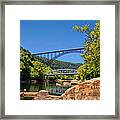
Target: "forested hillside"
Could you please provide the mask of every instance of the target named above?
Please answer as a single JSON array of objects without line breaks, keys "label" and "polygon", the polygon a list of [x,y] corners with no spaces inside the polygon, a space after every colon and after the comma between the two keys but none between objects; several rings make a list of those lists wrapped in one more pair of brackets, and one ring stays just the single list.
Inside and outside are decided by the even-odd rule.
[{"label": "forested hillside", "polygon": [[32,54],[27,50],[21,47],[20,50],[20,77],[21,89],[24,88],[29,89],[29,86],[32,79],[34,79],[38,81],[36,82],[41,82],[43,80],[44,74],[46,74],[50,73],[52,69],[48,66],[47,65],[40,62],[36,60]]},{"label": "forested hillside", "polygon": [[75,63],[67,62],[56,60],[50,60],[46,58],[43,58],[39,56],[34,56],[36,60],[45,64],[49,66],[53,69],[65,69],[63,68],[72,69],[76,69],[81,65],[83,64],[81,63]]}]

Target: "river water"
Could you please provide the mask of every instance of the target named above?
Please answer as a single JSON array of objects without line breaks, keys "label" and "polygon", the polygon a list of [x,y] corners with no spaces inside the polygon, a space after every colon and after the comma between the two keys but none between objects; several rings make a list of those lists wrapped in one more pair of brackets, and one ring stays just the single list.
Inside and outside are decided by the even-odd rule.
[{"label": "river water", "polygon": [[58,86],[54,83],[50,84],[48,83],[45,83],[41,84],[31,84],[30,87],[30,91],[33,92],[39,91],[42,90],[48,90],[50,95],[61,95],[71,86],[61,86],[63,85],[59,86]]}]

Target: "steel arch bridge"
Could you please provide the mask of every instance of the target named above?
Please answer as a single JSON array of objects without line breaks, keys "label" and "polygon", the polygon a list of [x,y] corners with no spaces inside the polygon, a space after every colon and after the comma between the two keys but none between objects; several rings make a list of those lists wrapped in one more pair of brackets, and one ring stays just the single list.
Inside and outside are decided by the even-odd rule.
[{"label": "steel arch bridge", "polygon": [[84,47],[79,47],[81,48],[75,48],[69,49],[59,50],[47,52],[42,52],[33,54],[33,55],[40,56],[44,58],[46,58],[52,60],[56,59],[61,56],[66,54],[73,53],[79,53],[83,54],[84,52]]}]

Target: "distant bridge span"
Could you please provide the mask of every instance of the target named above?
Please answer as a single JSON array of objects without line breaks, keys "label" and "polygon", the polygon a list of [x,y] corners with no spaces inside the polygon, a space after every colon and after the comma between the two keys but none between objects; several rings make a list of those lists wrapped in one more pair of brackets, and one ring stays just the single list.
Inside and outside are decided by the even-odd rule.
[{"label": "distant bridge span", "polygon": [[84,47],[79,47],[81,48],[75,48],[69,49],[59,50],[47,52],[43,52],[32,54],[35,55],[40,56],[44,58],[51,59],[51,60],[54,59],[52,60],[56,59],[61,56],[65,54],[74,53],[82,53],[80,54],[84,53]]},{"label": "distant bridge span", "polygon": [[54,69],[56,70],[52,70],[52,72],[46,75],[49,76],[62,75],[76,75],[77,74],[77,70],[73,69]]}]

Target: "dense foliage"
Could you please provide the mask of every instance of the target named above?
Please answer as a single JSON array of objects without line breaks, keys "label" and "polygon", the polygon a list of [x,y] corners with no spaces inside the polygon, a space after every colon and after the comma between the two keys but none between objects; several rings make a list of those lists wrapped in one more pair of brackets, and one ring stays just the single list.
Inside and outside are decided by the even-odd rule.
[{"label": "dense foliage", "polygon": [[90,25],[85,25],[81,27],[77,25],[73,26],[73,30],[78,32],[82,32],[82,33],[87,35],[87,40],[85,40],[84,45],[84,54],[80,55],[82,56],[84,60],[84,64],[80,66],[77,70],[78,70],[78,74],[77,77],[81,80],[89,79],[97,77],[100,77],[100,21],[96,21],[95,27],[92,29],[88,26]]},{"label": "dense foliage", "polygon": [[[29,86],[32,79],[38,80],[38,82],[41,80],[43,80],[44,74],[50,73],[51,72],[51,68],[48,66],[36,60],[34,57],[28,50],[24,49],[21,47],[20,50],[20,76],[21,88],[26,87],[24,88],[29,89]],[[25,84],[22,84],[23,83]]]},{"label": "dense foliage", "polygon": [[31,61],[34,60],[32,56],[29,51],[26,50],[21,47],[20,50],[20,78],[22,81],[29,82],[29,81],[31,77],[30,72],[31,74],[31,68],[32,64]]}]

